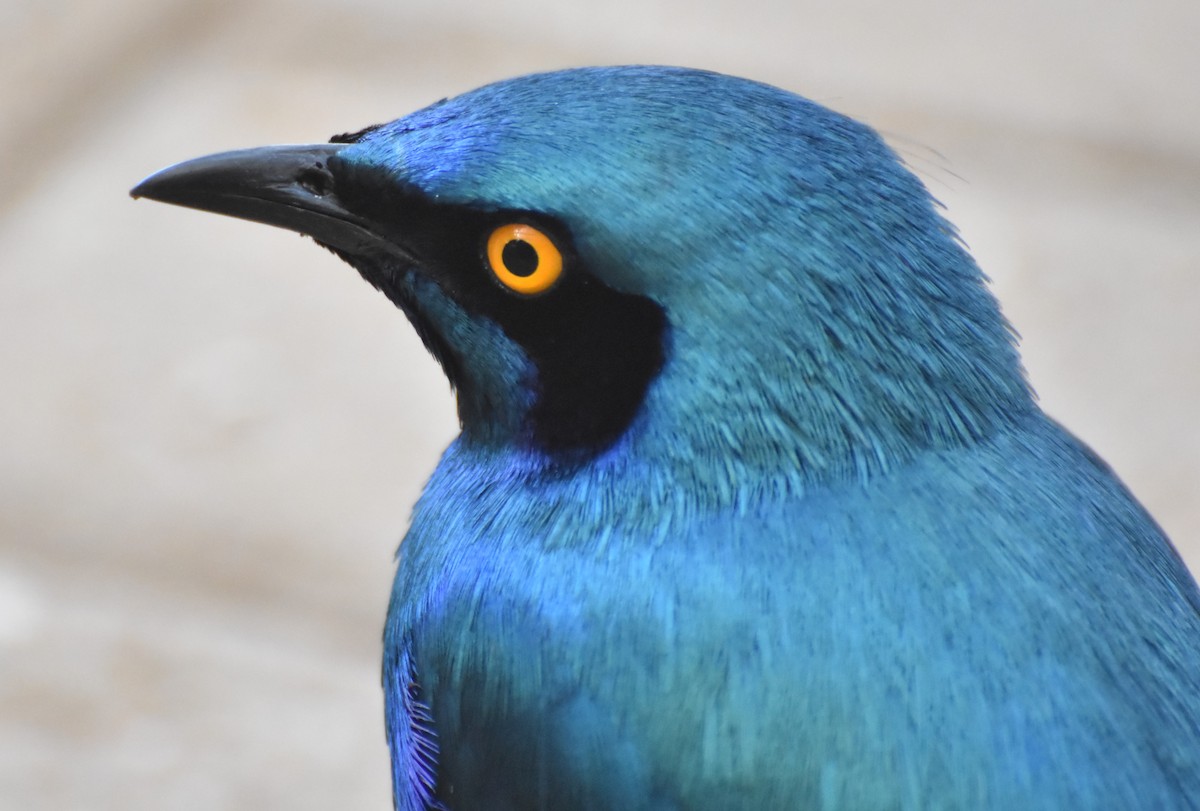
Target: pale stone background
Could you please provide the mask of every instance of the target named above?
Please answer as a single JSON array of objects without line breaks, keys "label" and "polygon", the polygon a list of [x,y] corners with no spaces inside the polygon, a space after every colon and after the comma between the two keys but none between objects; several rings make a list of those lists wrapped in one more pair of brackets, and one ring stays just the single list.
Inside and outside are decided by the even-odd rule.
[{"label": "pale stone background", "polygon": [[395,547],[420,484],[455,429],[448,389],[398,313],[334,258],[291,233],[128,199],[126,190],[148,172],[182,158],[239,146],[326,139],[499,77],[574,64],[644,62],[687,64],[750,76],[802,92],[885,130],[948,206],[1024,338],[1026,363],[1046,407],[1102,452],[1161,520],[1195,568],[1200,566],[1200,435],[1194,425],[1200,401],[1200,82],[1200,4],[1190,0],[1131,3],[929,0],[839,3],[606,0],[601,10],[554,2],[238,0],[5,1],[0,7],[0,627],[0,809],[388,809],[390,801],[377,675],[378,641]]}]

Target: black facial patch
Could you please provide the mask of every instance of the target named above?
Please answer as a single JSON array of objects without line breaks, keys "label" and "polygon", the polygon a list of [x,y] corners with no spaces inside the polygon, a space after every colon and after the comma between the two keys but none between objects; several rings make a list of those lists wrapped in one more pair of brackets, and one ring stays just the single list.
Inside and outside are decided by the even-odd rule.
[{"label": "black facial patch", "polygon": [[[590,456],[613,443],[632,423],[649,385],[664,365],[665,312],[649,298],[613,290],[594,277],[574,250],[567,227],[554,219],[534,212],[491,210],[439,204],[370,171],[331,162],[338,196],[345,208],[378,224],[381,235],[419,259],[419,271],[429,276],[468,313],[489,319],[524,350],[537,369],[537,389],[527,428],[529,442],[565,463]],[[489,270],[484,254],[486,237],[499,225],[514,222],[527,222],[550,236],[564,257],[563,274],[551,290],[536,296],[523,296],[504,287]],[[344,257],[413,319],[417,330],[430,331],[394,276],[399,271],[362,257]],[[513,273],[536,270],[537,254],[528,244],[517,240],[504,248],[504,259]],[[437,335],[422,336],[439,357],[456,386],[471,386],[470,380],[452,379],[462,366],[453,359],[454,348]]]}]

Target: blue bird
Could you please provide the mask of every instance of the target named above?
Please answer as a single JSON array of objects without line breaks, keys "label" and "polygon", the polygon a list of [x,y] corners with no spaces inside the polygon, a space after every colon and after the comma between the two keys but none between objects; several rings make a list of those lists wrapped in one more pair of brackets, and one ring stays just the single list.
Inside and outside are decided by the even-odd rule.
[{"label": "blue bird", "polygon": [[191,160],[146,179],[132,194],[272,224],[310,235],[347,261],[406,314],[455,387],[462,429],[429,480],[403,541],[384,634],[383,685],[397,809],[552,809],[707,811],[742,809],[1200,809],[1200,591],[1163,533],[1102,460],[1036,407],[1009,328],[975,264],[924,188],[871,129],[778,88],[712,73],[652,66],[571,70],[503,81],[325,144],[254,149]]}]

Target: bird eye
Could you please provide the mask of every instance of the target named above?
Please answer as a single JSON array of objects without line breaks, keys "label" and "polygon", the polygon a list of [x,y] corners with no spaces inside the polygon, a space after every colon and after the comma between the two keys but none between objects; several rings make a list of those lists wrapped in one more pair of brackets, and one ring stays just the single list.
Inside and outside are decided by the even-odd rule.
[{"label": "bird eye", "polygon": [[519,223],[509,223],[501,226],[492,231],[487,241],[486,256],[491,270],[498,280],[510,290],[525,295],[534,295],[548,290],[561,275],[563,262],[561,253],[548,236],[531,225]]}]

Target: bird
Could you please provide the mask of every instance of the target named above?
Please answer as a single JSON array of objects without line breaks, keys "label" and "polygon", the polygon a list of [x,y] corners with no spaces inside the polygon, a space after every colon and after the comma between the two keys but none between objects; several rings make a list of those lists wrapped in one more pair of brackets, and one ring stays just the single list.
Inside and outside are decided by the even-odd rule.
[{"label": "bird", "polygon": [[455,390],[461,431],[441,457],[414,509],[401,546],[383,634],[382,679],[394,801],[400,811],[884,809],[1200,809],[1200,591],[1169,539],[1104,461],[1039,407],[1021,365],[1016,338],[982,272],[930,193],[874,129],[798,95],[757,81],[689,68],[624,66],[566,69],[500,81],[324,143],[255,148],[188,160],[146,178],[131,194],[300,231],[345,260],[406,315]]}]

